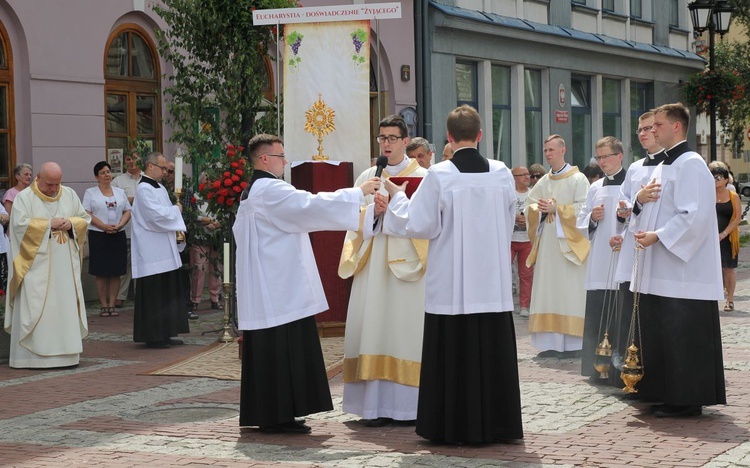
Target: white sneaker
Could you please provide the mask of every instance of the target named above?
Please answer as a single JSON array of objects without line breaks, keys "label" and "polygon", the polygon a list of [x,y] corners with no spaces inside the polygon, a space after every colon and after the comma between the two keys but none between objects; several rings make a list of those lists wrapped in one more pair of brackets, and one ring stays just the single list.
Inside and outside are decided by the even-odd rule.
[{"label": "white sneaker", "polygon": [[519,315],[522,317],[529,317],[529,310],[526,308],[521,308],[520,311]]}]

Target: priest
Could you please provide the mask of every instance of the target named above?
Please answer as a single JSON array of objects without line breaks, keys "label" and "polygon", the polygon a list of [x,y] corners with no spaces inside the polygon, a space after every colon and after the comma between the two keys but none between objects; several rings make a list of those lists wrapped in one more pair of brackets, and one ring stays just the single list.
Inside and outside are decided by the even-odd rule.
[{"label": "priest", "polygon": [[282,140],[274,135],[260,134],[250,140],[248,149],[254,170],[250,184],[243,193],[233,230],[237,246],[237,288],[239,329],[243,331],[242,377],[239,426],[257,426],[265,433],[309,433],[312,429],[297,417],[328,410],[333,408],[314,315],[328,309],[309,238],[308,232],[327,230],[359,230],[362,222],[373,223],[375,215],[373,205],[360,216],[360,208],[366,195],[372,195],[380,186],[380,178],[367,179],[360,186],[329,193],[312,194],[295,188],[281,179],[287,162]]},{"label": "priest", "polygon": [[576,219],[585,202],[589,187],[587,179],[577,168],[565,162],[566,147],[563,138],[558,135],[551,135],[544,142],[544,153],[551,170],[533,187],[527,199],[526,216],[529,235],[532,242],[532,250],[527,260],[527,266],[535,265],[530,311],[529,328],[532,346],[540,350],[539,357],[573,358],[581,355],[585,308],[585,264],[589,250],[589,240],[576,228]]},{"label": "priest", "polygon": [[177,232],[187,230],[181,214],[181,206],[172,204],[167,190],[160,182],[167,172],[167,161],[161,153],[151,153],[144,159],[144,171],[140,182],[136,188],[132,211],[132,275],[136,282],[133,341],[145,343],[148,348],[166,348],[184,343],[180,340],[173,338],[179,334],[189,332],[188,318],[185,312],[184,296],[184,282],[180,273],[181,262],[176,239]]},{"label": "priest", "polygon": [[723,299],[723,292],[715,201],[714,180],[701,156],[690,149],[686,140],[690,121],[689,110],[680,103],[663,105],[654,109],[653,133],[657,142],[665,148],[666,158],[653,170],[652,183],[641,189],[642,195],[654,202],[643,204],[636,200],[631,222],[636,241],[644,247],[631,280],[631,289],[640,291],[641,348],[645,375],[639,385],[639,392],[645,398],[663,402],[652,409],[656,417],[688,417],[701,415],[703,406],[726,403],[718,301]]},{"label": "priest", "polygon": [[[343,279],[354,276],[347,314],[345,341],[343,407],[344,411],[361,415],[367,427],[377,427],[389,424],[412,424],[417,416],[417,410],[424,315],[424,275],[428,244],[426,240],[400,238],[380,232],[380,219],[374,224],[363,223],[361,230],[347,232],[340,261],[339,274]],[[405,156],[405,147],[409,140],[407,124],[400,116],[390,115],[380,121],[378,141],[381,153],[387,160],[387,165],[380,169],[384,178],[395,176],[423,177],[426,171],[417,160]],[[372,166],[359,176],[354,185],[359,185],[376,174],[377,168]],[[374,200],[374,196],[367,196],[362,207],[363,213]],[[387,194],[383,186],[380,193]]]},{"label": "priest", "polygon": [[10,245],[9,254],[9,281],[7,294],[4,328],[11,336],[11,344],[9,366],[15,368],[58,368],[78,365],[83,340],[88,333],[85,303],[81,282],[81,269],[82,249],[91,217],[85,210],[74,190],[61,184],[63,170],[54,162],[43,163],[31,186],[17,195],[14,201],[9,224]]},{"label": "priest", "polygon": [[[581,375],[591,377],[592,382],[599,383],[601,375],[594,367],[596,363],[595,354],[599,343],[603,340],[606,332],[609,341],[611,336],[616,300],[617,285],[613,279],[619,253],[610,248],[610,238],[620,230],[625,220],[618,217],[617,211],[620,199],[620,186],[626,174],[622,167],[623,146],[620,140],[609,135],[597,141],[595,158],[604,176],[592,184],[589,190],[585,204],[578,216],[577,221],[578,228],[587,233],[591,243],[585,277],[586,303],[581,362]],[[605,356],[606,365],[611,364],[609,356]]]},{"label": "priest", "polygon": [[[384,233],[430,240],[426,278],[424,337],[416,433],[427,439],[441,443],[486,443],[523,438],[515,332],[512,314],[513,308],[510,244],[516,215],[515,185],[511,171],[501,162],[484,158],[476,148],[482,136],[480,116],[474,108],[464,104],[450,112],[447,121],[447,138],[454,152],[452,159],[431,166],[412,199],[407,199],[401,188],[386,179],[387,190],[392,197],[384,218]],[[378,196],[375,204],[385,206],[386,197]]]}]

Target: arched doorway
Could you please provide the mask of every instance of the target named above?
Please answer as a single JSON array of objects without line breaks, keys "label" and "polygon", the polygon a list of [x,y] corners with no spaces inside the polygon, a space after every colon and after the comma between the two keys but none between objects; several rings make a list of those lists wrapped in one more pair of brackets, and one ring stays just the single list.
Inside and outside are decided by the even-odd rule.
[{"label": "arched doorway", "polygon": [[6,189],[16,184],[12,174],[13,168],[16,164],[15,145],[14,103],[13,84],[13,56],[7,32],[4,25],[0,21],[0,187]]}]

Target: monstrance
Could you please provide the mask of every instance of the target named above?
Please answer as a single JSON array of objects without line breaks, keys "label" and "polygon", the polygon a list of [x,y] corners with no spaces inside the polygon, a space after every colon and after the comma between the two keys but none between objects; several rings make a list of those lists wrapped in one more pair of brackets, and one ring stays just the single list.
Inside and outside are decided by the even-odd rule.
[{"label": "monstrance", "polygon": [[319,94],[319,97],[312,107],[305,112],[306,121],[304,129],[308,133],[315,135],[318,141],[318,154],[312,156],[312,160],[329,160],[328,156],[324,155],[323,150],[323,136],[335,130],[334,118],[336,112],[326,104],[322,98],[322,94]]}]

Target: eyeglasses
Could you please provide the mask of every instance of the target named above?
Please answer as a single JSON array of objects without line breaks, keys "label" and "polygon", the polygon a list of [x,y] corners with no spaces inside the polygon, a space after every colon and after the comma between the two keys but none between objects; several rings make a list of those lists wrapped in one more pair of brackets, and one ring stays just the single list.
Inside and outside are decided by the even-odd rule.
[{"label": "eyeglasses", "polygon": [[153,163],[151,164],[159,168],[163,171],[168,171],[168,167],[157,165],[159,164],[153,164]]},{"label": "eyeglasses", "polygon": [[718,181],[724,180],[725,177],[723,175],[719,174],[713,174],[713,178]]},{"label": "eyeglasses", "polygon": [[612,156],[615,156],[621,153],[611,153],[609,154],[608,154],[600,156],[594,156],[594,158],[596,161],[600,161],[604,159],[608,158]]},{"label": "eyeglasses", "polygon": [[399,140],[404,138],[404,137],[393,135],[379,135],[379,136],[375,138],[378,143],[385,143],[385,141],[387,141],[392,144],[396,143]]},{"label": "eyeglasses", "polygon": [[273,153],[264,153],[268,156],[271,156],[283,158],[287,158],[286,157],[285,153],[281,153],[277,154]]},{"label": "eyeglasses", "polygon": [[513,176],[515,177],[526,177],[530,176],[530,173],[523,173],[525,174],[519,174]]},{"label": "eyeglasses", "polygon": [[175,170],[171,169],[167,169],[167,173],[170,174],[174,174]]},{"label": "eyeglasses", "polygon": [[539,179],[544,176],[542,175],[544,174],[533,174],[529,176],[531,177],[529,178],[534,179]]},{"label": "eyeglasses", "polygon": [[652,130],[653,126],[646,126],[644,127],[640,127],[636,130],[636,134],[640,135],[641,134],[648,132]]}]

